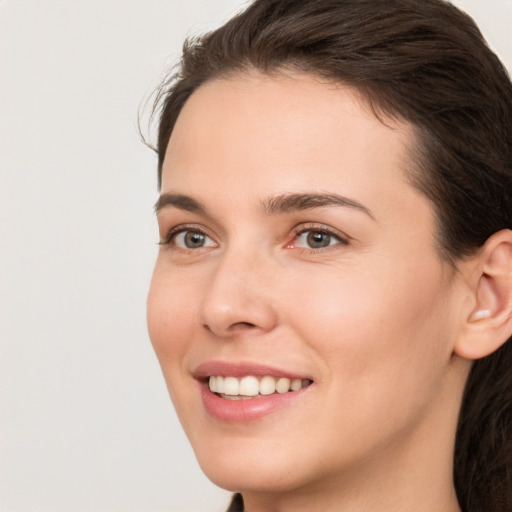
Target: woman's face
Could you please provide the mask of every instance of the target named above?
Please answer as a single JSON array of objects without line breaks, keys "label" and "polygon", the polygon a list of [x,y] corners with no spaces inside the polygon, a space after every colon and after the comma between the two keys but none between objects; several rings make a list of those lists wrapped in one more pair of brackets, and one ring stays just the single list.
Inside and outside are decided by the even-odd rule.
[{"label": "woman's face", "polygon": [[[367,476],[378,467],[392,468],[433,456],[438,442],[450,450],[460,390],[453,394],[452,350],[460,317],[461,287],[457,276],[442,263],[435,248],[434,215],[431,203],[408,183],[407,174],[414,165],[407,153],[413,142],[412,129],[395,121],[380,122],[350,88],[324,83],[309,76],[269,77],[257,73],[209,82],[192,95],[181,113],[169,143],[163,167],[162,195],[157,206],[161,244],[148,299],[148,320],[150,336],[176,410],[204,471],[217,484],[228,489],[291,490],[358,474]],[[223,394],[211,392],[207,383],[211,375],[215,385]]]}]

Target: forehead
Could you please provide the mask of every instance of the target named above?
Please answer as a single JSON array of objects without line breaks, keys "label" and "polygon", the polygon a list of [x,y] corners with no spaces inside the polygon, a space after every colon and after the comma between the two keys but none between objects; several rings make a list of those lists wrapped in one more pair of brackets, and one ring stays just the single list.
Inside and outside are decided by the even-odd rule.
[{"label": "forehead", "polygon": [[269,76],[254,72],[208,82],[192,94],[179,116],[168,145],[163,167],[163,190],[192,186],[198,190],[209,187],[216,181],[224,186],[245,188],[253,192],[277,193],[304,188],[344,188],[353,193],[363,193],[369,184],[377,185],[388,181],[407,182],[405,171],[413,165],[408,150],[414,143],[413,129],[410,125],[393,120],[379,121],[359,92],[345,85],[333,83],[307,75],[279,75]]}]

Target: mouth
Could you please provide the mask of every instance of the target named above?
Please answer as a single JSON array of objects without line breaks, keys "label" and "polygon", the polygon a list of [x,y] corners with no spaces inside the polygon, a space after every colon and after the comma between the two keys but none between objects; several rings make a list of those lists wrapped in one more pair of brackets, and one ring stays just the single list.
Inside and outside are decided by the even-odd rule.
[{"label": "mouth", "polygon": [[314,380],[305,375],[269,366],[246,362],[229,362],[212,361],[202,364],[192,373],[199,385],[199,390],[205,412],[211,417],[224,423],[250,423],[257,420],[262,420],[266,417],[284,408],[297,407],[296,405],[304,400],[302,397],[310,394],[309,390],[314,387]]},{"label": "mouth", "polygon": [[269,375],[262,376],[248,375],[241,377],[217,375],[211,375],[207,379],[209,390],[224,399],[231,400],[248,400],[270,395],[292,393],[307,387],[312,384],[312,380],[308,379],[281,377],[276,377]]}]

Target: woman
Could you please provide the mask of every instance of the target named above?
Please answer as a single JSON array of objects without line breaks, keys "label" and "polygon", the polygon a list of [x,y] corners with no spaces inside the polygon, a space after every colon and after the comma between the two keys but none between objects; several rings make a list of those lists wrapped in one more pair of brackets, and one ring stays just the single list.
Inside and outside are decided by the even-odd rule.
[{"label": "woman", "polygon": [[148,299],[149,332],[173,402],[203,470],[217,485],[243,494],[236,496],[230,510],[263,511],[512,511],[512,347],[512,134],[512,86],[498,58],[489,50],[473,21],[444,0],[258,0],[215,32],[186,44],[179,72],[161,89],[158,148],[161,195],[156,205],[161,244]]}]

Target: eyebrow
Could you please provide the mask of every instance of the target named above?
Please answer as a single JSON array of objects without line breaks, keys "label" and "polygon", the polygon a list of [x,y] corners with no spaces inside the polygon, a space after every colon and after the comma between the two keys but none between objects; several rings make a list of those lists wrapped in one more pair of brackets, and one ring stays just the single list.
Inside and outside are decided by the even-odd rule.
[{"label": "eyebrow", "polygon": [[333,206],[340,206],[355,209],[363,212],[375,221],[375,218],[371,210],[366,207],[362,204],[352,199],[332,193],[294,193],[292,194],[286,194],[274,197],[262,203],[264,211],[269,215],[299,211],[317,208]]},{"label": "eyebrow", "polygon": [[161,194],[154,206],[154,210],[156,214],[164,208],[170,206],[186,211],[194,213],[203,214],[207,214],[206,208],[201,203],[189,196],[181,194],[165,193]]},{"label": "eyebrow", "polygon": [[[261,206],[265,214],[270,215],[289,213],[317,208],[333,206],[338,206],[350,208],[358,210],[366,214],[375,221],[375,218],[371,210],[355,200],[335,194],[329,193],[292,193],[280,195],[261,202]],[[200,202],[193,198],[184,194],[162,193],[154,206],[155,214],[163,209],[170,206],[186,211],[199,214],[207,215],[207,210]]]}]

